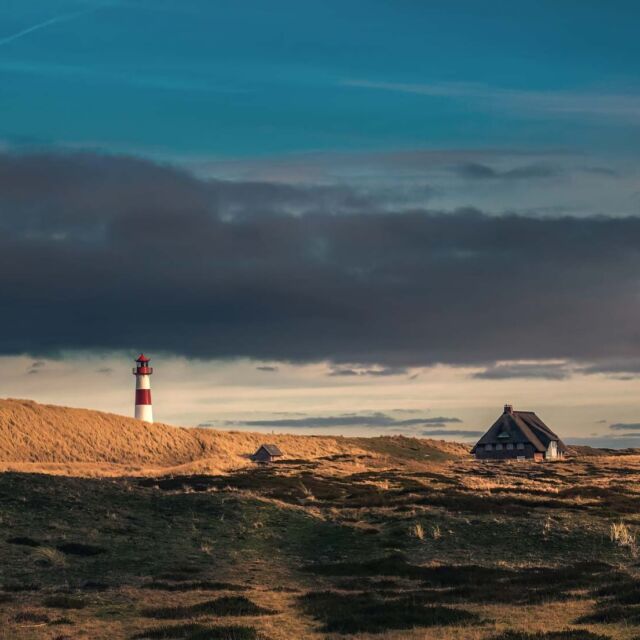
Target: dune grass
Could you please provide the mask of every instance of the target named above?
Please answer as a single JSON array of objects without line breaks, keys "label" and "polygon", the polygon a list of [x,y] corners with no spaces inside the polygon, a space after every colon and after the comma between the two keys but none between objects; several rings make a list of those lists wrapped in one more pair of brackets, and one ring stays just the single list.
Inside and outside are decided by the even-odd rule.
[{"label": "dune grass", "polygon": [[[46,431],[62,421],[86,420],[60,427],[62,433],[94,443],[95,456],[82,462],[67,459],[70,449],[60,448],[60,463],[45,457],[24,464],[57,466],[56,475],[10,472],[0,474],[0,627],[8,638],[123,640],[172,637],[183,640],[335,640],[339,638],[394,640],[632,640],[640,638],[640,567],[632,543],[640,530],[640,456],[590,456],[553,464],[479,464],[458,454],[462,450],[404,438],[359,439],[290,437],[293,454],[285,464],[254,468],[242,457],[257,434],[218,434],[200,435],[158,425],[160,431],[141,435],[123,418],[70,412],[11,402],[10,420],[27,419],[34,423],[34,451],[41,455]],[[13,444],[7,442],[6,404],[0,403],[0,451],[19,453],[20,438]],[[124,440],[108,450],[97,430],[121,429]],[[219,451],[224,473],[211,474],[203,455],[217,456]],[[192,462],[175,463],[190,458],[194,437],[198,452]],[[119,460],[119,447],[127,446],[130,458]]]}]

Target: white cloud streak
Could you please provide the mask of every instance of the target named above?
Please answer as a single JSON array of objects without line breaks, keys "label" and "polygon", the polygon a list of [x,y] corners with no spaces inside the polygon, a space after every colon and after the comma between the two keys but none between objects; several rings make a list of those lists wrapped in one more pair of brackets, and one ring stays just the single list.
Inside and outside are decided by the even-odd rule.
[{"label": "white cloud streak", "polygon": [[70,21],[96,11],[101,8],[109,5],[100,5],[69,13],[59,15],[35,24],[0,39],[0,46],[5,46],[30,34],[57,24]]},{"label": "white cloud streak", "polygon": [[399,83],[358,79],[347,79],[340,82],[342,86],[418,95],[437,98],[446,98],[477,101],[491,108],[501,107],[506,109],[562,115],[578,115],[610,118],[627,122],[640,123],[640,95],[632,93],[622,93],[616,94],[563,91],[538,91],[498,88],[476,83]]}]

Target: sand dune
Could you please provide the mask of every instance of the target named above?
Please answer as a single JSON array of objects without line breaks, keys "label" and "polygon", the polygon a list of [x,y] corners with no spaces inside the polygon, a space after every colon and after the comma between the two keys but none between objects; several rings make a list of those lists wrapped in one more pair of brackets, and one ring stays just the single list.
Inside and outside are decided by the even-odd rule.
[{"label": "sand dune", "polygon": [[[224,472],[251,464],[248,457],[261,443],[272,442],[280,446],[287,457],[312,459],[339,454],[385,456],[385,448],[380,446],[380,439],[352,438],[325,436],[275,435],[261,433],[178,427],[157,423],[150,425],[127,417],[90,410],[39,404],[30,400],[0,399],[0,470],[31,471],[63,474],[94,475],[98,476],[159,473]],[[419,441],[421,449],[426,446],[441,455],[452,456],[466,455],[467,449],[462,445],[432,441]],[[393,442],[399,439],[387,438]]]}]

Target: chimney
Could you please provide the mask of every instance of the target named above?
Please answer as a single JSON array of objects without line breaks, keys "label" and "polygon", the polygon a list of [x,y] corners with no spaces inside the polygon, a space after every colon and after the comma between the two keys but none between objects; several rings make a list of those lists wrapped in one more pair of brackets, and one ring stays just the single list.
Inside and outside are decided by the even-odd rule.
[{"label": "chimney", "polygon": [[504,414],[508,414],[512,415],[513,413],[513,406],[509,404],[505,404],[504,407]]}]

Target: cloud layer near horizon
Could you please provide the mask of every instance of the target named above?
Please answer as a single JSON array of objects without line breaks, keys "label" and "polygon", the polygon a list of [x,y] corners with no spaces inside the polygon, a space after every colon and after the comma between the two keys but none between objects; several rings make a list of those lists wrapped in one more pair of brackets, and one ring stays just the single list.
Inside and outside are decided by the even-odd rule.
[{"label": "cloud layer near horizon", "polygon": [[[399,420],[382,412],[374,412],[365,414],[350,413],[334,416],[308,416],[297,418],[277,418],[255,420],[235,421],[226,422],[224,426],[235,426],[242,425],[250,427],[305,428],[348,427],[357,427],[404,428],[433,425],[439,427],[443,427],[448,424],[461,423],[460,418],[442,416],[405,419]],[[209,423],[203,423],[198,426],[213,426]]]},{"label": "cloud layer near horizon", "polygon": [[494,217],[474,210],[451,212],[416,210],[390,212],[388,199],[342,187],[331,187],[200,180],[183,171],[131,157],[83,154],[0,155],[0,291],[4,303],[0,321],[0,354],[46,354],[71,349],[141,349],[207,359],[245,356],[264,360],[315,361],[403,368],[437,363],[486,364],[500,360],[570,359],[594,362],[640,356],[637,283],[640,270],[640,218],[540,218],[517,216]]}]

